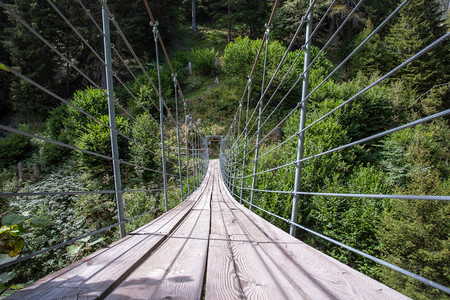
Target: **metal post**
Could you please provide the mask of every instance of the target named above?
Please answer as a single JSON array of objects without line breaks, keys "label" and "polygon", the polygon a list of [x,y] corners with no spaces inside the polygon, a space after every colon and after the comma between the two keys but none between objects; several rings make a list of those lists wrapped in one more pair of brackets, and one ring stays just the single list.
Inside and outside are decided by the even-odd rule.
[{"label": "metal post", "polygon": [[265,36],[266,34],[265,45],[265,49],[264,64],[262,81],[261,90],[261,98],[259,102],[259,112],[258,116],[257,135],[255,154],[254,167],[252,182],[252,186],[250,200],[250,210],[254,210],[253,209],[252,203],[253,205],[254,192],[256,181],[256,174],[258,165],[258,161],[259,149],[261,124],[262,112],[262,105],[263,101],[265,77],[267,60],[267,55],[269,42],[270,32],[269,26],[266,23],[266,29]]},{"label": "metal post", "polygon": [[193,179],[194,191],[197,188],[196,183],[196,177],[195,160],[195,152],[194,154],[195,148],[195,142],[194,135],[195,137],[195,132],[192,127],[193,127],[192,120],[191,123],[191,129],[193,133],[192,141],[191,146],[192,148],[191,153],[192,151],[193,168]]},{"label": "metal post", "polygon": [[[310,62],[310,53],[311,43],[310,39],[312,24],[312,9],[307,17],[306,32],[305,41],[308,41],[305,49],[304,68],[302,89],[301,108],[299,130],[300,131],[298,143],[297,161],[303,159],[304,145],[304,141],[305,135],[303,131],[305,126],[306,116],[306,103],[305,99],[308,93],[308,87],[309,71],[308,67]],[[300,190],[301,179],[302,163],[298,161],[296,168],[294,190],[294,192],[299,192]],[[291,220],[293,222],[297,222],[298,204],[299,194],[294,194],[292,207]],[[290,226],[290,235],[294,236],[296,232],[296,227],[292,223]],[[311,6],[311,0],[310,3]]]},{"label": "metal post", "polygon": [[159,64],[158,41],[158,31],[157,27],[158,25],[158,21],[154,22],[156,23],[150,22],[150,24],[153,28],[153,32],[155,45],[156,59],[157,66],[158,84],[158,88],[160,117],[161,146],[162,152],[163,181],[164,187],[165,211],[168,212],[168,207],[167,184],[167,176],[165,158],[165,153],[164,130],[164,112],[163,101],[161,91],[161,86],[160,71]]},{"label": "metal post", "polygon": [[102,12],[104,40],[105,59],[106,79],[108,99],[108,106],[110,130],[112,152],[114,180],[115,186],[115,192],[118,214],[120,233],[121,238],[126,237],[126,232],[124,210],[122,194],[123,194],[122,187],[121,178],[120,163],[118,147],[116,124],[115,107],[114,100],[113,73],[112,68],[111,51],[110,36],[109,19],[114,17],[108,15],[106,5],[107,5],[106,0],[102,1]]},{"label": "metal post", "polygon": [[197,182],[199,188],[201,182],[200,180],[201,174],[200,157],[200,138],[200,134],[198,133],[196,138],[197,146],[196,150],[197,166]]},{"label": "metal post", "polygon": [[240,102],[239,106],[238,123],[237,132],[237,136],[238,140],[236,142],[236,149],[234,161],[234,165],[233,180],[232,190],[232,194],[234,194],[234,190],[236,183],[237,162],[237,157],[239,153],[239,136],[241,117],[241,113],[242,103]]},{"label": "metal post", "polygon": [[188,121],[188,117],[186,113],[186,103],[183,99],[184,108],[185,120],[185,134],[186,152],[186,174],[188,189],[188,193],[190,196],[190,184],[189,179],[190,181],[189,174],[190,170],[189,163],[189,150],[188,146],[189,140],[188,136],[189,132]]},{"label": "metal post", "polygon": [[244,180],[246,161],[246,156],[248,133],[248,123],[247,125],[248,119],[249,103],[250,99],[251,89],[251,84],[252,80],[250,76],[248,78],[247,100],[246,116],[245,120],[244,135],[244,142],[243,161],[242,170],[241,181],[240,198],[240,202],[242,205],[243,190],[244,184]]},{"label": "metal post", "polygon": [[181,165],[180,143],[179,125],[178,110],[178,106],[177,87],[177,83],[176,74],[172,74],[174,85],[175,103],[176,117],[176,121],[177,141],[177,149],[179,174],[180,186],[180,191],[181,201],[184,201],[183,185],[183,181]]}]

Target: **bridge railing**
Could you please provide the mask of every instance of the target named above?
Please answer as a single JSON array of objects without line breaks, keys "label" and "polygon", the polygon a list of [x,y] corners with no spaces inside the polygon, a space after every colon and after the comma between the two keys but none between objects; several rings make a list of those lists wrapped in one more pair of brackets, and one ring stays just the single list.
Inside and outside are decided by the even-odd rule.
[{"label": "bridge railing", "polygon": [[[344,68],[355,55],[363,55],[364,47],[398,17],[409,1],[405,0],[396,7],[361,41],[339,62],[318,80],[311,81],[310,75],[348,23],[362,7],[363,1],[358,1],[324,42],[321,49],[316,48],[312,57],[312,43],[317,37],[318,30],[332,10],[337,1],[330,1],[328,7],[321,9],[322,14],[315,18],[318,25],[313,25],[313,11],[318,1],[311,1],[281,59],[269,79],[267,69],[268,52],[271,29],[274,13],[278,5],[276,1],[259,49],[234,118],[221,145],[220,165],[223,177],[229,190],[236,199],[257,213],[279,224],[289,224],[290,235],[296,235],[296,229],[302,229],[301,236],[308,240],[307,233],[420,281],[448,294],[450,289],[443,285],[388,262],[348,244],[305,226],[303,220],[307,220],[310,215],[299,215],[308,210],[299,206],[308,204],[308,197],[321,197],[325,202],[337,198],[336,202],[367,201],[386,203],[394,199],[413,201],[450,201],[450,196],[435,194],[393,194],[366,192],[364,186],[359,187],[360,193],[343,189],[331,190],[311,190],[311,174],[305,173],[311,171],[333,173],[338,179],[339,172],[348,173],[348,168],[358,168],[358,163],[339,169],[343,165],[321,163],[330,157],[345,161],[342,157],[347,150],[368,147],[375,151],[381,140],[400,131],[437,120],[448,120],[450,109],[444,109],[423,115],[399,124],[388,124],[381,130],[365,130],[366,135],[357,135],[351,139],[339,138],[337,144],[318,139],[318,131],[342,137],[342,131],[351,129],[338,125],[336,120],[360,102],[370,100],[361,98],[388,81],[393,75],[407,68],[417,61],[426,60],[432,50],[448,42],[449,32],[437,37],[390,70],[366,82],[340,101],[334,99],[318,113],[308,115],[307,104],[318,108],[327,99],[322,99],[332,80],[342,81],[338,78],[345,74]],[[286,82],[299,57],[303,62],[303,70],[294,82],[286,88]],[[286,59],[301,35],[304,40],[294,60]],[[436,82],[436,85],[410,105],[408,109],[432,91],[448,87],[448,82]],[[378,125],[365,123],[363,117],[353,126],[369,128]],[[346,160],[360,162],[362,157],[349,155]],[[281,137],[281,128],[288,128],[289,135]],[[366,112],[365,118],[373,120],[374,116],[367,115],[376,111]],[[254,73],[258,63],[262,74]],[[342,209],[336,206],[329,209],[336,210]],[[307,165],[317,165],[316,169]],[[332,175],[327,180],[334,181]],[[257,75],[257,87],[254,82]],[[293,130],[297,123],[298,129]],[[440,79],[445,80],[445,74]],[[381,115],[374,117],[385,118]],[[322,125],[331,120],[327,125]]]},{"label": "bridge railing", "polygon": [[[99,234],[118,227],[122,238],[127,234],[125,224],[169,209],[185,199],[199,186],[207,168],[208,155],[206,138],[200,133],[190,113],[175,72],[171,64],[158,29],[158,23],[153,16],[147,2],[146,6],[150,16],[149,40],[153,40],[155,48],[157,83],[150,76],[148,67],[136,53],[120,25],[121,21],[110,10],[105,0],[87,5],[82,0],[78,0],[77,12],[90,20],[89,28],[93,31],[98,31],[99,40],[90,40],[69,20],[67,7],[59,7],[59,3],[49,0],[48,7],[62,19],[67,26],[66,30],[75,35],[77,39],[74,43],[87,48],[95,60],[92,64],[102,69],[104,80],[100,77],[95,78],[86,70],[82,70],[74,59],[67,55],[65,50],[60,48],[69,45],[55,45],[42,33],[44,28],[36,28],[36,24],[31,24],[14,7],[0,0],[0,7],[16,22],[25,28],[32,37],[42,42],[42,47],[50,51],[64,64],[82,78],[85,87],[91,87],[99,92],[107,101],[108,118],[104,118],[88,110],[76,106],[73,101],[60,96],[20,70],[0,61],[1,69],[16,77],[26,84],[79,114],[79,118],[85,118],[110,133],[111,153],[106,153],[76,146],[74,140],[66,142],[7,125],[0,125],[2,131],[21,135],[102,160],[111,165],[103,176],[114,178],[114,188],[110,190],[54,190],[34,192],[1,192],[0,197],[18,199],[37,199],[44,204],[54,195],[75,196],[93,194],[114,195],[117,214],[117,220],[110,220],[111,224],[79,236],[66,239],[59,243],[29,254],[26,248],[20,256],[0,265],[2,269],[27,260],[37,255],[57,249],[93,235]],[[135,215],[125,209],[123,195],[136,195],[139,194],[157,199],[153,207]],[[162,48],[172,74],[169,80],[173,82],[173,100],[170,108],[164,98],[161,83],[162,78],[159,53]],[[129,183],[123,185],[124,167],[127,173],[138,172],[153,176],[154,182],[149,187],[135,188]],[[138,161],[123,159],[124,155],[132,146],[141,151],[146,158],[162,166],[162,171]],[[119,118],[127,119],[145,137],[140,139],[138,134],[123,131],[116,122]],[[125,46],[120,49],[114,46],[112,40]],[[115,86],[119,86],[122,94],[118,98]],[[151,145],[146,139],[154,138],[156,145]],[[135,107],[126,107],[133,99]],[[97,49],[103,44],[103,52]],[[131,81],[137,88],[131,89]],[[72,14],[76,7],[71,7]],[[148,183],[142,182],[143,187]]]}]

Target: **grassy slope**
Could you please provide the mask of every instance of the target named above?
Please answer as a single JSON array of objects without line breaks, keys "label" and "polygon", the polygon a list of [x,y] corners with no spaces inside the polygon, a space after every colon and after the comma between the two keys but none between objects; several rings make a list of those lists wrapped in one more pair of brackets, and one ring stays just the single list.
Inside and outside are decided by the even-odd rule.
[{"label": "grassy slope", "polygon": [[[219,58],[219,68],[215,72],[208,76],[201,76],[195,73],[195,68],[193,75],[187,77],[186,81],[186,85],[183,91],[185,95],[189,108],[203,134],[210,135],[219,135],[226,134],[226,131],[233,117],[242,93],[241,88],[236,87],[233,83],[233,79],[228,77],[221,69]],[[177,51],[183,51],[188,52],[192,49],[203,48],[213,48],[219,51],[219,57],[224,54],[223,52],[227,43],[227,30],[215,29],[206,25],[204,26],[198,26],[198,33],[193,33],[189,26],[181,26],[178,34],[179,38],[173,45],[169,51],[174,54]],[[217,76],[219,84],[215,82]]]}]

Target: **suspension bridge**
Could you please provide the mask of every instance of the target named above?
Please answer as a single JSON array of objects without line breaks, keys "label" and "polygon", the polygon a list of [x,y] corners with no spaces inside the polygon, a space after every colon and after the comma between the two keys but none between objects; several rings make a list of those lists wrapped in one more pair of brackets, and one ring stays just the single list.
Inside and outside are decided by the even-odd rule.
[{"label": "suspension bridge", "polygon": [[[108,194],[115,195],[118,222],[2,264],[0,268],[7,268],[83,239],[118,227],[121,237],[118,241],[12,294],[11,299],[199,299],[336,299],[402,299],[407,297],[309,246],[294,237],[298,229],[415,279],[450,295],[449,288],[306,227],[298,221],[299,201],[301,195],[332,197],[440,201],[450,201],[450,196],[434,195],[402,195],[314,192],[302,190],[302,167],[308,161],[381,138],[390,134],[437,119],[448,117],[450,110],[443,110],[398,126],[331,149],[304,156],[305,133],[312,127],[423,56],[437,46],[448,41],[450,34],[446,33],[403,62],[312,122],[306,123],[306,103],[317,91],[407,4],[408,0],[401,2],[353,51],[310,91],[309,86],[310,69],[362,4],[363,0],[358,2],[314,58],[310,57],[311,41],[337,1],[332,1],[314,29],[312,22],[312,12],[316,1],[311,1],[274,73],[267,79],[268,46],[273,18],[278,5],[276,1],[233,120],[225,136],[204,136],[189,114],[189,108],[169,58],[148,2],[144,0],[153,29],[158,83],[154,83],[105,1],[101,0],[102,26],[81,0],[77,1],[101,35],[104,45],[103,58],[51,0],[49,4],[101,63],[106,73],[106,91],[68,57],[8,5],[0,0],[0,7],[72,68],[92,86],[102,91],[108,99],[109,124],[80,108],[14,68],[0,61],[2,69],[26,82],[110,131],[112,155],[99,153],[7,125],[0,125],[1,130],[22,135],[109,161],[112,165],[114,189],[105,191],[60,191],[1,193],[0,197],[28,197],[58,195]],[[127,116],[151,135],[156,133],[148,128],[114,97],[114,84],[120,84],[149,117],[159,125],[160,149],[157,153],[143,142],[117,129],[115,108],[119,108],[121,115]],[[135,189],[123,187],[121,165],[160,175],[162,186],[150,189]],[[161,159],[161,171],[135,162],[121,159],[119,155],[118,136]],[[126,216],[123,194],[144,193],[161,195],[164,204],[135,216]],[[290,168],[295,170],[295,184],[291,190],[265,190],[257,188],[258,176]],[[291,217],[287,219],[257,205],[256,194],[277,194],[290,199]],[[261,154],[261,147],[276,129],[300,110],[299,130]],[[291,142],[298,142],[295,160],[262,170],[257,162]],[[159,54],[161,48],[172,73],[175,109],[171,112],[162,93]],[[111,41],[110,22],[114,27],[114,33],[124,44],[159,100],[155,102],[150,93]],[[270,113],[266,110],[302,53],[304,57],[304,70]],[[268,124],[287,97],[299,84],[302,92],[298,104],[271,129]],[[141,102],[135,93],[126,87],[115,64],[121,64],[139,87],[151,106]],[[282,79],[276,79],[302,30],[306,32],[304,44]],[[126,224],[162,209],[164,214],[137,230],[127,233]],[[258,64],[262,62],[260,93],[255,107],[250,107],[253,80]],[[258,216],[256,210],[289,224],[289,234]],[[220,160],[209,160],[208,143],[215,139],[220,140]],[[184,131],[180,122],[180,110],[185,114]],[[150,107],[159,113],[159,122],[150,111]],[[176,147],[170,147],[165,141],[175,140]],[[271,89],[277,81],[279,86]]]}]

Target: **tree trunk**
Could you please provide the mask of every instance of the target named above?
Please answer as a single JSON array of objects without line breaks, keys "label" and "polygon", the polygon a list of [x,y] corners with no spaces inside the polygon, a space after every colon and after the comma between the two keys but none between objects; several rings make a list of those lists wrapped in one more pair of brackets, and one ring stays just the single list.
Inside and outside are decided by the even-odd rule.
[{"label": "tree trunk", "polygon": [[18,165],[18,179],[20,182],[23,178],[24,168],[24,166],[22,162],[19,162]]},{"label": "tree trunk", "polygon": [[228,8],[228,36],[227,40],[229,44],[231,41],[231,6],[229,3]]},{"label": "tree trunk", "polygon": [[196,32],[197,31],[196,14],[196,5],[195,0],[192,0],[192,28],[193,32]]}]

